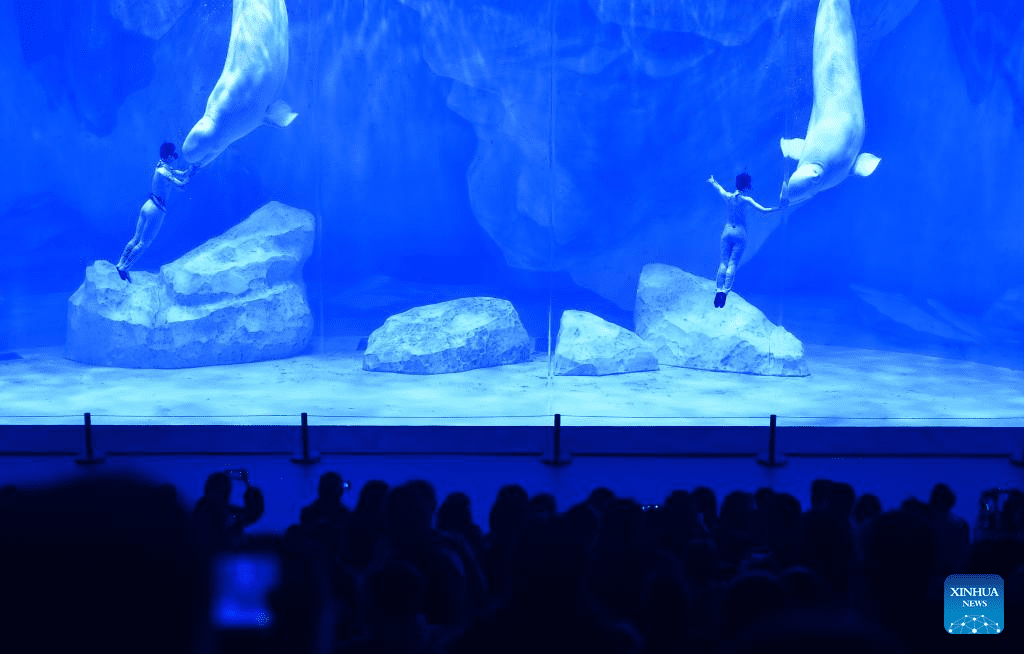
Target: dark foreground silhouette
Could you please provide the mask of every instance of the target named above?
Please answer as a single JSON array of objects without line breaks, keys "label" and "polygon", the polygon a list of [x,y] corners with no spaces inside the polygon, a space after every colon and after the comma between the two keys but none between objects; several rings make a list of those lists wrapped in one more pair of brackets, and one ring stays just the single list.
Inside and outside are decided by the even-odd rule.
[{"label": "dark foreground silhouette", "polygon": [[[348,486],[336,472],[322,477],[318,499],[301,511],[298,522],[281,535],[249,533],[263,512],[263,491],[224,473],[213,473],[197,506],[185,508],[173,487],[130,476],[96,476],[40,488],[0,488],[0,647],[4,652],[204,653],[229,652],[435,654],[491,653],[638,653],[870,652],[1019,651],[1024,624],[1024,493],[1014,491],[982,495],[976,532],[950,512],[957,499],[946,485],[938,484],[927,502],[910,498],[895,510],[843,483],[815,480],[806,511],[793,496],[768,490],[729,493],[720,501],[709,488],[672,491],[661,505],[645,507],[600,487],[583,503],[562,509],[550,494],[533,496],[515,484],[500,489],[486,531],[473,523],[469,497],[456,492],[439,503],[432,484],[419,479],[393,487],[377,480],[363,485],[352,511],[341,502]],[[942,630],[943,580],[952,572],[1000,574],[1005,580],[1006,633],[965,644]],[[228,502],[234,482],[247,484],[242,507]]]}]

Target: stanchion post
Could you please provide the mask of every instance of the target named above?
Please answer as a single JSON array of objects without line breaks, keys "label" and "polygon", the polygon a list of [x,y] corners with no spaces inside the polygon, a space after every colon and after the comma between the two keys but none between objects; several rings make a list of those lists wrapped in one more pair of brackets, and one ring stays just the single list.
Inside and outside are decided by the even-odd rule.
[{"label": "stanchion post", "polygon": [[308,424],[308,415],[304,411],[301,415],[301,428],[300,432],[301,444],[301,456],[297,456],[290,459],[294,463],[308,465],[318,463],[320,459],[319,453],[311,451]]},{"label": "stanchion post", "polygon": [[768,445],[767,452],[763,453],[757,458],[757,462],[766,467],[773,468],[780,467],[786,464],[785,457],[778,453],[776,447],[777,418],[776,414],[770,414]]},{"label": "stanchion post", "polygon": [[554,422],[552,436],[550,443],[550,451],[546,450],[545,454],[541,461],[545,464],[556,466],[563,466],[569,464],[571,460],[570,456],[562,452],[561,433],[561,415],[557,413],[554,416]]},{"label": "stanchion post", "polygon": [[[1015,466],[1020,467],[1024,467],[1024,440],[1021,443],[1018,447],[1010,456],[1010,463]],[[1022,429],[1022,439],[1024,439],[1024,431]]]},{"label": "stanchion post", "polygon": [[93,440],[93,436],[90,411],[84,414],[84,456],[75,459],[76,463],[84,465],[98,464],[103,462],[104,458],[96,455]]}]

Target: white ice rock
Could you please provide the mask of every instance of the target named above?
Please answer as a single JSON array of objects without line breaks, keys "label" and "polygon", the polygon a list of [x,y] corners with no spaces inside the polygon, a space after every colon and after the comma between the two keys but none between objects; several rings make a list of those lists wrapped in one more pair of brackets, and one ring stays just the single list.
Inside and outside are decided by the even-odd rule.
[{"label": "white ice rock", "polygon": [[667,264],[645,264],[638,285],[634,317],[637,334],[655,348],[659,364],[698,369],[775,376],[806,376],[810,374],[805,361],[802,343],[785,329],[770,322],[763,313],[734,292],[730,293],[725,308],[715,308],[712,303],[716,292],[715,283]]},{"label": "white ice rock", "polygon": [[84,363],[129,368],[178,368],[241,363],[290,357],[301,353],[308,345],[313,332],[313,321],[302,279],[302,266],[312,252],[315,224],[311,213],[271,201],[239,224],[161,268],[159,273],[133,272],[131,285],[120,279],[112,263],[98,260],[86,270],[86,280],[68,301],[67,358]]},{"label": "white ice rock", "polygon": [[594,376],[659,370],[658,361],[653,348],[636,334],[588,312],[567,310],[562,313],[554,357],[554,371],[556,375],[579,376]]},{"label": "white ice rock", "polygon": [[526,362],[531,359],[532,343],[513,305],[506,300],[487,297],[469,297],[414,308],[389,317],[384,324],[370,335],[364,356],[363,369],[367,371],[413,374],[438,374]]},{"label": "white ice rock", "polygon": [[189,8],[194,0],[110,0],[110,12],[122,25],[127,30],[139,33],[152,39],[158,39],[164,36],[174,24]]}]

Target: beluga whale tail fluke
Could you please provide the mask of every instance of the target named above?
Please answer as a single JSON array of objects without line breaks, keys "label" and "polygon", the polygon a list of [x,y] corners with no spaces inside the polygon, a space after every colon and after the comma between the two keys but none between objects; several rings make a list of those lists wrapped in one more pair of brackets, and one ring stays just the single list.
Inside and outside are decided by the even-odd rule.
[{"label": "beluga whale tail fluke", "polygon": [[185,160],[194,167],[206,166],[228,147],[264,124],[286,128],[298,115],[279,97],[287,75],[289,51],[289,35],[287,9],[284,0],[233,0],[231,32],[227,55],[222,73],[208,99],[204,114],[186,137],[182,150]]},{"label": "beluga whale tail fluke", "polygon": [[822,191],[836,186],[851,174],[863,177],[872,175],[881,160],[875,155],[861,151],[865,133],[865,124],[856,46],[856,35],[849,0],[820,0],[816,19],[813,46],[813,106],[805,138],[780,139],[780,147],[784,156],[798,162],[796,170],[783,185],[779,198],[783,203],[800,204]]}]

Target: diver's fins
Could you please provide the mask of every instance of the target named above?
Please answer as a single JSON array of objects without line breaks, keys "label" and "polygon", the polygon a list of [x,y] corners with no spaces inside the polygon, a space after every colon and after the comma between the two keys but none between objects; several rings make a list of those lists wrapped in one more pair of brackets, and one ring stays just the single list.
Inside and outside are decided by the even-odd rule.
[{"label": "diver's fins", "polygon": [[880,158],[875,155],[868,153],[861,153],[855,161],[852,172],[857,176],[866,177],[872,174],[880,162]]},{"label": "diver's fins", "polygon": [[782,138],[780,140],[780,145],[782,152],[785,157],[799,161],[802,155],[805,145],[805,140],[801,138],[788,139]]},{"label": "diver's fins", "polygon": [[281,100],[277,100],[268,107],[265,118],[266,123],[279,127],[287,127],[296,118],[298,114],[294,112],[288,104]]}]

